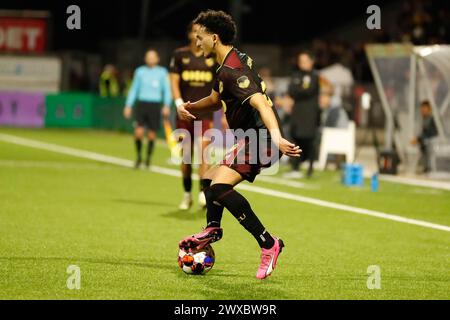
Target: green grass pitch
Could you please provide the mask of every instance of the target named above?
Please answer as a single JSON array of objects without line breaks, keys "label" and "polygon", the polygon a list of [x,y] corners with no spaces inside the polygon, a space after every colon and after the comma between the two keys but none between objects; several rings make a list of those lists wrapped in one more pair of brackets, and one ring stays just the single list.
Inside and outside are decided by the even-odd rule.
[{"label": "green grass pitch", "polygon": [[[195,206],[188,212],[179,212],[177,208],[182,195],[182,184],[179,178],[142,170],[138,171],[127,168],[0,141],[0,299],[450,299],[450,232],[432,229],[244,191],[253,208],[270,232],[283,238],[286,245],[272,276],[264,281],[256,280],[255,275],[259,260],[259,250],[256,242],[226,210],[223,218],[224,238],[213,245],[216,255],[215,267],[205,276],[191,276],[184,274],[177,265],[177,243],[184,236],[200,230],[205,222],[205,213]],[[364,188],[348,188],[340,184],[338,171],[316,172],[312,180],[303,180],[305,189],[258,181],[253,185],[300,195],[450,226],[450,192],[384,182],[380,182],[380,192],[372,193],[367,182]],[[30,139],[86,150],[130,160],[134,158],[132,136],[125,134],[84,130],[31,130],[0,128],[0,132]],[[66,270],[72,264],[81,269],[81,290],[69,290],[66,284],[69,275]],[[160,140],[154,155],[154,165],[178,169],[167,163],[169,152]],[[381,288],[369,290],[367,286],[370,265],[378,265],[381,272]],[[199,187],[194,183],[195,197]]]}]

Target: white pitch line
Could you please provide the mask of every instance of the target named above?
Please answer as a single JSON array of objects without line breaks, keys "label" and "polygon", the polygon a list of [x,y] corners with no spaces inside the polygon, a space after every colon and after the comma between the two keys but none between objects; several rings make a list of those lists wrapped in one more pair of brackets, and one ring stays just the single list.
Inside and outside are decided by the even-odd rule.
[{"label": "white pitch line", "polygon": [[281,185],[285,186],[289,186],[294,188],[305,189],[317,189],[314,187],[309,186],[304,183],[301,182],[284,179],[262,175],[263,176],[258,176],[258,181],[261,181],[269,183]]},{"label": "white pitch line", "polygon": [[45,161],[37,161],[15,160],[0,160],[0,167],[19,168],[38,168],[61,169],[80,169],[111,170],[116,167],[108,166],[107,165],[98,163],[98,164],[90,162],[84,163],[77,162]]},{"label": "white pitch line", "polygon": [[450,183],[441,181],[433,181],[422,179],[413,178],[401,177],[386,175],[382,174],[384,175],[380,175],[380,180],[382,180],[395,183],[399,183],[414,186],[424,187],[445,190],[450,191]]},{"label": "white pitch line", "polygon": [[[450,232],[450,226],[436,224],[420,220],[412,219],[377,211],[321,200],[266,188],[243,184],[236,187],[239,189],[280,198],[334,209],[394,221],[444,231]],[[101,154],[53,144],[41,142],[34,140],[18,137],[6,134],[0,134],[0,140],[6,142],[25,146],[69,155],[122,166],[129,167],[133,167],[133,161],[114,157]],[[157,173],[178,177],[182,174],[177,170],[156,166],[152,166],[151,171]],[[194,179],[198,180],[198,175],[193,175]]]},{"label": "white pitch line", "polygon": [[34,140],[28,139],[6,134],[0,134],[0,140],[7,142],[34,148],[41,149],[54,152],[73,156],[83,158],[90,159],[96,161],[104,162],[121,166],[131,167],[134,163],[130,160],[122,159],[101,154],[82,150],[58,145],[54,144],[46,143]]},{"label": "white pitch line", "polygon": [[436,224],[420,220],[412,219],[404,217],[372,210],[345,205],[313,198],[301,196],[279,191],[258,187],[256,186],[240,185],[240,189],[255,192],[262,194],[279,197],[280,198],[297,201],[324,207],[365,215],[410,224],[450,232],[450,227],[443,225]]}]

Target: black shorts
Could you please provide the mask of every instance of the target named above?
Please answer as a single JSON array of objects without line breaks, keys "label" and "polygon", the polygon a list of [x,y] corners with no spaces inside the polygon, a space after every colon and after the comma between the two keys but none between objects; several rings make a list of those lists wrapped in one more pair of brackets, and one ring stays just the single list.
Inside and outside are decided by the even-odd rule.
[{"label": "black shorts", "polygon": [[137,126],[142,127],[146,127],[148,130],[157,131],[161,128],[161,116],[162,104],[160,103],[147,102],[139,101],[136,105],[134,112],[135,112],[135,118]]}]

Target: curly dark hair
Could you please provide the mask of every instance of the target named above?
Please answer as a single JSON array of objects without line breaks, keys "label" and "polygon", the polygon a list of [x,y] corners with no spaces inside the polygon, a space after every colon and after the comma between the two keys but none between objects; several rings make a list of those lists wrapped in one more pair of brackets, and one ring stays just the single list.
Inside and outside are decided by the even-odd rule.
[{"label": "curly dark hair", "polygon": [[232,44],[236,36],[237,29],[235,23],[230,15],[222,11],[207,10],[200,13],[197,17],[193,22],[194,24],[198,24],[206,28],[207,32],[218,34],[221,41],[224,45],[228,45]]}]

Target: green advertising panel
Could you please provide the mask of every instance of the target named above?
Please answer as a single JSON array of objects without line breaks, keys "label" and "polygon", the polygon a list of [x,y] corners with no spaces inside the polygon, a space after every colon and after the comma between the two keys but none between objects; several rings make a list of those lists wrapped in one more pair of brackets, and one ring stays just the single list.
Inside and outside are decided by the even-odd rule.
[{"label": "green advertising panel", "polygon": [[46,106],[45,127],[75,128],[94,128],[116,130],[131,132],[133,129],[131,120],[124,119],[123,114],[124,98],[106,98],[100,97],[94,94],[86,93],[62,93],[58,94],[51,94],[46,97]]},{"label": "green advertising panel", "polygon": [[63,93],[59,94],[55,94],[47,95],[46,100],[46,104],[45,127],[85,128],[89,128],[93,126],[93,114],[92,112],[94,96],[87,93]]},{"label": "green advertising panel", "polygon": [[[123,117],[123,110],[125,103],[125,98],[121,97],[116,98],[102,97],[95,94],[78,92],[65,92],[67,93],[51,94],[46,96],[46,104],[45,127],[72,128],[94,128],[108,130],[114,130],[128,132],[133,132],[133,120],[128,120]],[[157,133],[159,137],[164,137],[164,132],[162,128]]]}]

